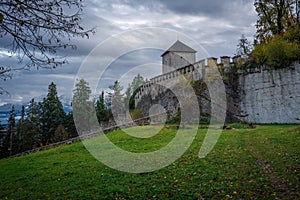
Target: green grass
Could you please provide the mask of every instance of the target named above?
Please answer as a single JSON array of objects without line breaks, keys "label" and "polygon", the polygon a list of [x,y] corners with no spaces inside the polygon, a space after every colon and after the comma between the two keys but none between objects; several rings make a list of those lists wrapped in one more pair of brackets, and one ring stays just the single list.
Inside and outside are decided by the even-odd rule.
[{"label": "green grass", "polygon": [[[238,129],[224,131],[212,152],[204,159],[198,159],[199,149],[206,133],[206,129],[200,129],[192,145],[181,158],[167,167],[152,173],[132,174],[110,169],[92,157],[81,142],[17,158],[0,160],[0,172],[1,176],[0,191],[0,199],[231,199],[300,199],[299,191],[300,179],[299,172],[300,168],[299,153],[300,125],[260,125],[255,129],[248,129],[243,126]],[[176,134],[175,128],[165,128],[153,137],[139,139],[131,137],[119,130],[108,134],[110,140],[123,149],[134,152],[149,152],[160,149],[168,144]],[[142,133],[144,137],[150,137],[153,130],[159,131],[159,127],[139,127],[128,129],[137,135]],[[186,132],[192,131],[186,128]]]}]

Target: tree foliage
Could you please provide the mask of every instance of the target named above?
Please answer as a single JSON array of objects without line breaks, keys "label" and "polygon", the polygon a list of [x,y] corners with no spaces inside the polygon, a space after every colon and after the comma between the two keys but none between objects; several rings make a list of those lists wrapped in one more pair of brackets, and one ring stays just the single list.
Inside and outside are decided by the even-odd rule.
[{"label": "tree foliage", "polygon": [[279,36],[277,36],[270,40],[269,42],[270,43],[257,45],[252,54],[256,60],[256,62],[260,65],[265,65],[275,69],[279,68],[288,67],[292,64],[293,61],[298,60],[300,59],[300,50],[297,42],[290,42]]},{"label": "tree foliage", "polygon": [[4,157],[5,143],[6,135],[6,131],[4,127],[0,121],[0,158]]},{"label": "tree foliage", "polygon": [[263,66],[267,66],[275,69],[278,68],[288,67],[296,60],[300,60],[300,42],[299,5],[300,5],[299,1],[291,0],[256,0],[254,5],[258,14],[258,20],[256,25],[257,29],[256,40],[255,48],[251,54],[257,64]]},{"label": "tree foliage", "polygon": [[28,119],[26,119],[21,125],[20,133],[19,131],[18,134],[19,136],[16,141],[18,149],[19,150],[15,153],[21,152],[32,149],[38,147],[42,144],[42,132],[40,128],[33,122]]},{"label": "tree foliage", "polygon": [[66,123],[65,128],[68,133],[68,137],[71,138],[77,137],[78,135],[75,125],[73,118],[73,112],[71,112],[67,114],[66,117]]},{"label": "tree foliage", "polygon": [[8,123],[5,127],[0,124],[0,158],[7,157],[22,152],[55,142],[66,140],[78,136],[73,119],[73,115],[72,112],[67,114],[64,111],[61,103],[57,95],[56,85],[52,82],[49,86],[47,97],[41,102],[37,102],[33,99],[29,102],[28,106],[22,106],[21,112],[21,116],[18,122],[16,124],[16,116],[14,107],[11,109]]},{"label": "tree foliage", "polygon": [[109,89],[113,90],[111,91],[113,92],[108,92],[108,97],[110,98],[111,102],[111,110],[114,117],[118,117],[118,115],[123,114],[124,114],[125,109],[124,104],[124,98],[123,100],[124,94],[122,94],[123,87],[121,86],[119,81],[115,81],[113,85],[109,86]]},{"label": "tree foliage", "polygon": [[85,80],[81,79],[75,86],[75,88],[73,91],[73,99],[72,103],[73,111],[73,115],[77,130],[80,135],[86,131],[90,131],[94,122],[93,119],[93,115],[95,111],[94,104],[90,99],[91,92],[90,88],[88,84]]},{"label": "tree foliage", "polygon": [[125,98],[124,100],[125,104],[125,108],[128,108],[129,106],[129,110],[134,110],[135,108],[135,100],[134,98],[136,94],[138,91],[139,87],[143,85],[145,82],[145,81],[144,77],[139,74],[133,78],[132,83],[128,85],[128,87],[125,92]]},{"label": "tree foliage", "polygon": [[16,131],[15,113],[15,109],[14,106],[12,106],[9,117],[8,122],[7,128],[6,132],[2,132],[4,133],[3,135],[1,148],[0,155],[1,159],[3,157],[11,156],[12,155],[14,150],[13,145],[13,140],[15,139]]},{"label": "tree foliage", "polygon": [[62,103],[61,102],[58,97],[57,92],[56,85],[52,82],[49,86],[47,96],[42,103],[42,115],[43,125],[42,123],[44,133],[43,140],[44,143],[49,143],[53,141],[55,131],[59,125],[64,125],[66,121],[66,115],[63,109]]},{"label": "tree foliage", "polygon": [[96,103],[96,113],[98,121],[99,122],[108,121],[110,116],[109,115],[109,111],[105,104],[105,98],[104,91],[102,91],[99,97],[99,98]]},{"label": "tree foliage", "polygon": [[54,142],[56,142],[63,141],[68,139],[68,132],[66,131],[64,126],[63,125],[59,125],[55,131],[54,136],[54,140],[53,138]]},{"label": "tree foliage", "polygon": [[297,14],[295,9],[297,1],[293,0],[256,0],[254,5],[258,14],[258,19],[256,25],[257,31],[256,36],[257,42],[262,43],[266,43],[272,36],[277,35],[281,35],[291,27],[299,24]]},{"label": "tree foliage", "polygon": [[243,33],[241,37],[239,40],[239,42],[237,46],[237,55],[239,55],[243,57],[248,57],[251,53],[252,49],[252,45],[245,36]]},{"label": "tree foliage", "polygon": [[134,110],[131,114],[131,116],[132,120],[136,120],[142,117],[143,117],[143,113],[142,110],[138,109],[134,109]]}]

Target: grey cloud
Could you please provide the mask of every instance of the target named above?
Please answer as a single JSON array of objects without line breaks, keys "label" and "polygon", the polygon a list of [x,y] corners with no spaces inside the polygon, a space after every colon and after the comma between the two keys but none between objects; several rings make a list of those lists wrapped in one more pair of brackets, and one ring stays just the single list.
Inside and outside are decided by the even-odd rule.
[{"label": "grey cloud", "polygon": [[[85,2],[85,7],[83,13],[83,21],[84,27],[89,28],[96,27],[97,31],[95,35],[91,35],[89,40],[78,38],[72,38],[71,43],[77,44],[77,50],[63,49],[57,52],[58,56],[66,57],[69,63],[60,68],[51,71],[47,70],[40,70],[24,71],[17,73],[13,79],[5,82],[0,82],[1,86],[5,88],[11,92],[11,97],[5,96],[1,96],[0,103],[5,102],[16,102],[22,99],[26,100],[33,97],[47,94],[47,88],[51,81],[55,82],[59,91],[59,95],[63,95],[70,96],[77,72],[83,61],[90,52],[100,43],[104,41],[108,38],[124,31],[152,26],[168,28],[179,32],[188,35],[199,43],[208,51],[211,56],[233,55],[239,38],[243,34],[250,38],[254,33],[255,29],[253,25],[255,23],[256,17],[253,5],[253,1],[247,0],[235,0],[231,1],[211,0],[186,1],[180,0],[152,0],[148,1],[126,0],[118,0],[106,1],[90,0]],[[134,66],[151,62],[160,63],[161,60],[159,52],[143,51],[129,52],[115,61],[106,72],[100,85],[99,84],[97,90],[104,90],[115,80]],[[94,73],[97,72],[98,63],[113,59],[115,49],[127,44],[117,43],[105,47],[106,51],[94,57],[92,64],[95,70]],[[141,34],[137,33],[135,37],[126,39],[134,43],[144,42],[150,46],[155,42],[155,35],[145,33]],[[163,48],[168,48],[176,39],[176,37],[171,37],[163,32],[158,32]],[[144,69],[150,77],[161,72],[159,67],[144,66]],[[1,64],[9,63],[11,65],[19,66],[14,58],[5,58],[0,56],[0,60]],[[0,49],[4,45],[0,39]],[[179,39],[183,39],[179,33]],[[199,55],[198,59],[203,58]]]}]

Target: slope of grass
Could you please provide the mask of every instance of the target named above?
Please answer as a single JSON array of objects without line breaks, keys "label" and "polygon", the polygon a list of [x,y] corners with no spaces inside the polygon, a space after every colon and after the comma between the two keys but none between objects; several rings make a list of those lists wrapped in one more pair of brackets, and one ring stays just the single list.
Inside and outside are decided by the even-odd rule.
[{"label": "slope of grass", "polygon": [[[206,132],[205,128],[200,130],[191,146],[183,156],[171,165],[155,172],[139,174],[131,174],[110,169],[91,156],[82,143],[78,143],[32,154],[27,156],[10,159],[0,160],[0,172],[1,176],[0,199],[87,199],[231,199],[299,199],[299,172],[300,168],[299,153],[300,129],[299,125],[262,125],[254,129],[244,129],[227,130],[223,132],[214,149],[205,159],[198,159],[198,152]],[[176,134],[175,128],[164,129],[152,138],[139,139],[131,137],[120,131],[113,132],[108,135],[111,140],[122,149],[135,152],[149,152],[159,149],[168,144]],[[148,127],[138,127],[129,129],[137,134],[146,134],[159,127]]]}]

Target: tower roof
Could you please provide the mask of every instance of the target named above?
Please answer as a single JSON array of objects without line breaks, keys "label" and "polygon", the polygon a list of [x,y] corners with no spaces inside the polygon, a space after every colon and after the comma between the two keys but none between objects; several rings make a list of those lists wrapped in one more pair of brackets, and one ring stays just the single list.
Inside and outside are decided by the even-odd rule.
[{"label": "tower roof", "polygon": [[198,52],[196,51],[182,42],[178,40],[169,48],[169,49],[162,54],[162,56],[163,56],[169,52],[182,52],[194,53]]}]

